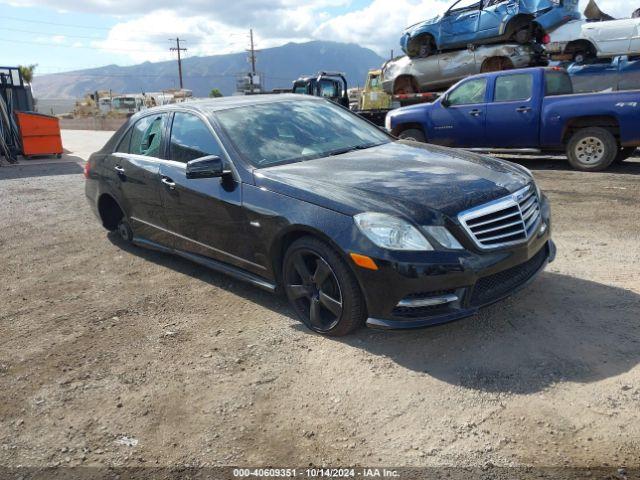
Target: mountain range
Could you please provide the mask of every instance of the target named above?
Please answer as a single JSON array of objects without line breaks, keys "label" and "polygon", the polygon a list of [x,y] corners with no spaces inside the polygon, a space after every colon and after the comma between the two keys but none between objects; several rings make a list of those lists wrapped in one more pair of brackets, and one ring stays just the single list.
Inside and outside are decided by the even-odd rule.
[{"label": "mountain range", "polygon": [[[265,89],[290,88],[292,81],[302,75],[312,75],[320,71],[338,71],[344,73],[350,86],[363,85],[368,69],[382,66],[384,59],[371,50],[352,44],[324,41],[312,41],[304,43],[290,43],[277,47],[260,50],[257,54],[256,70],[261,75]],[[111,90],[118,93],[135,93],[157,91],[179,87],[177,61],[152,62],[129,66],[110,65],[102,67],[34,77],[33,86],[34,95],[39,99],[51,99],[78,98],[97,90]],[[207,96],[212,88],[218,88],[224,96],[235,92],[237,75],[249,70],[246,52],[221,55],[185,58],[182,63],[184,87],[193,91],[194,96]]]}]

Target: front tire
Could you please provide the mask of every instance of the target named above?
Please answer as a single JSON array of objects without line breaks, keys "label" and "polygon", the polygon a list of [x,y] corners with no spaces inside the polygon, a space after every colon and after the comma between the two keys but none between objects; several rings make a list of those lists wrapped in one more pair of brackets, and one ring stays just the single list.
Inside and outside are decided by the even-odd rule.
[{"label": "front tire", "polygon": [[408,129],[401,132],[398,136],[398,138],[408,140],[419,142],[426,143],[426,138],[424,134],[425,133],[418,129]]},{"label": "front tire", "polygon": [[294,242],[287,250],[283,263],[283,278],[284,288],[290,303],[300,320],[313,331],[330,336],[344,336],[354,331],[362,325],[366,315],[365,302],[355,277],[344,260],[329,245],[313,237],[302,237]]},{"label": "front tire", "polygon": [[616,139],[610,131],[599,127],[587,127],[579,130],[572,135],[567,145],[566,153],[569,161],[573,168],[582,171],[601,171],[606,169],[613,162],[617,155],[619,150]]},{"label": "front tire", "polygon": [[431,35],[427,34],[423,34],[416,37],[410,42],[410,46],[407,53],[409,57],[425,58],[431,56],[437,52],[437,46],[434,39]]}]

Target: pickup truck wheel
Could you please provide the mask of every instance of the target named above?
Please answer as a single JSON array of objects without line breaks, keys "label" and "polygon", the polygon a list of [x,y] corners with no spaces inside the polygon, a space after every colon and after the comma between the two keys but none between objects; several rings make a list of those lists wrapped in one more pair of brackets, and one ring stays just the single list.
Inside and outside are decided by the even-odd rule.
[{"label": "pickup truck wheel", "polygon": [[567,148],[567,156],[570,163],[575,169],[582,171],[600,171],[605,169],[613,162],[617,155],[619,150],[616,140],[612,133],[604,128],[596,127],[590,127],[579,130],[573,134],[568,143]]},{"label": "pickup truck wheel", "polygon": [[424,134],[421,130],[417,129],[407,129],[400,133],[398,137],[401,139],[414,141],[426,143],[426,138]]},{"label": "pickup truck wheel", "polygon": [[619,150],[614,161],[616,163],[621,163],[629,158],[635,154],[637,149],[636,147],[623,147],[619,149]]}]

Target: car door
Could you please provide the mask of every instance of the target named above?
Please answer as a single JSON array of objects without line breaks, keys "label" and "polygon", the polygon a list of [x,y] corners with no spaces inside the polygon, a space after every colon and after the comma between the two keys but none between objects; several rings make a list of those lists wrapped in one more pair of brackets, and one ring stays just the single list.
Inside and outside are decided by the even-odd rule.
[{"label": "car door", "polygon": [[254,255],[250,244],[247,240],[246,220],[242,206],[241,184],[230,175],[219,178],[187,179],[186,174],[187,161],[211,155],[219,156],[228,164],[230,162],[208,122],[205,118],[193,113],[178,111],[173,116],[168,145],[167,158],[160,166],[160,174],[162,185],[162,199],[168,222],[169,228],[173,234],[173,242],[174,248],[204,256],[254,271],[256,266],[252,261]]},{"label": "car door", "polygon": [[169,116],[165,113],[159,113],[145,116],[137,120],[124,137],[111,157],[115,178],[115,187],[119,192],[119,196],[123,208],[129,217],[136,235],[160,243],[165,243],[167,239],[164,229],[166,225],[166,219],[163,212],[160,193],[159,172],[159,159],[161,152],[164,131]]},{"label": "car door", "polygon": [[631,19],[634,23],[632,29],[630,44],[628,53],[631,55],[636,55],[640,53],[640,18],[636,17]]},{"label": "car door", "polygon": [[595,44],[598,50],[599,55],[623,55],[628,53],[632,42],[632,36],[637,27],[638,23],[637,19],[630,18],[624,19],[600,22],[592,22],[586,23],[583,27],[584,36]]},{"label": "car door", "polygon": [[425,58],[414,58],[411,60],[410,67],[406,71],[411,74],[416,78],[418,83],[422,88],[427,89],[433,88],[438,86],[441,80],[441,72],[439,66],[439,58],[447,53],[439,55],[432,55]]},{"label": "car door", "polygon": [[640,89],[640,57],[636,56],[637,57],[624,56],[626,57],[620,57],[619,62],[619,79],[618,86],[619,90],[625,90]]},{"label": "car door", "polygon": [[497,37],[500,33],[500,29],[508,14],[507,11],[507,5],[510,0],[483,0],[483,8],[481,9],[478,27],[478,38],[490,38]]},{"label": "car door", "polygon": [[431,127],[428,134],[428,142],[443,145],[461,147],[480,147],[485,146],[484,139],[486,108],[486,101],[487,79],[483,77],[467,80],[448,92],[443,100],[437,102],[430,112]]},{"label": "car door", "polygon": [[539,115],[536,106],[540,104],[540,93],[534,90],[534,79],[532,73],[503,74],[494,79],[492,101],[487,104],[485,134],[487,146],[505,148],[530,148],[537,147],[539,143]]},{"label": "car door", "polygon": [[477,73],[476,70],[475,52],[467,50],[459,51],[446,52],[437,56],[438,68],[440,76],[441,84],[446,85],[447,87],[468,76]]},{"label": "car door", "polygon": [[478,31],[481,3],[477,0],[458,0],[447,12],[441,21],[440,26],[440,48],[447,48],[455,46],[465,45],[475,40]]}]

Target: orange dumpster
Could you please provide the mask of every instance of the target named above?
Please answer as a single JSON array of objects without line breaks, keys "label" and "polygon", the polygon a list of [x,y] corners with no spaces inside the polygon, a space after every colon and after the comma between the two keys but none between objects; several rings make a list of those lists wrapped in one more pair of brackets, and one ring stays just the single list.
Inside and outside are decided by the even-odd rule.
[{"label": "orange dumpster", "polygon": [[15,113],[20,131],[22,146],[22,154],[26,157],[40,155],[54,155],[59,156],[63,153],[60,129],[59,124],[59,119],[55,117],[31,112],[17,112]]}]

